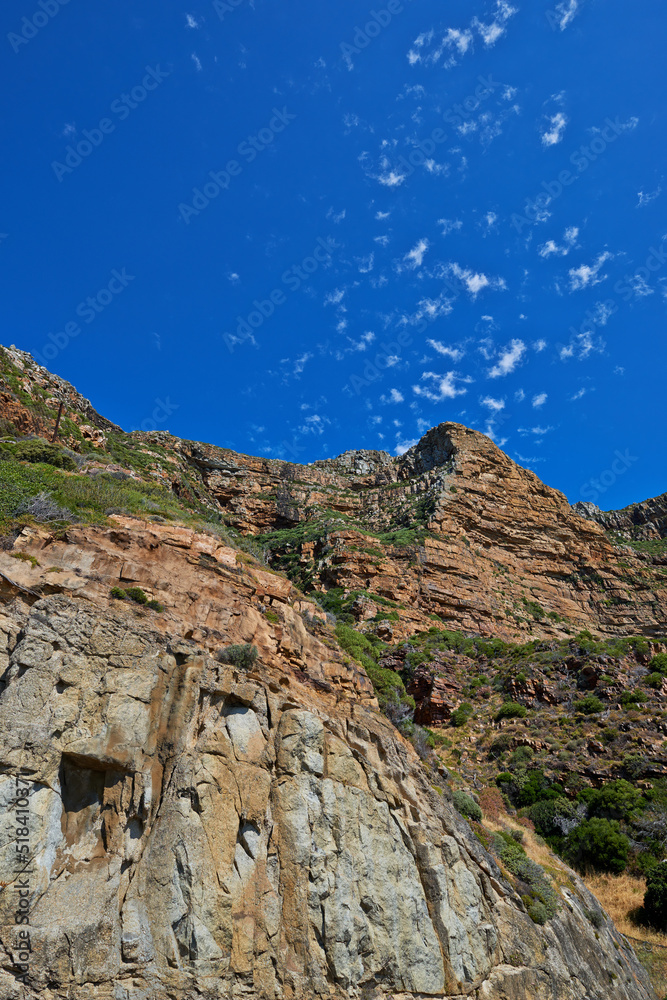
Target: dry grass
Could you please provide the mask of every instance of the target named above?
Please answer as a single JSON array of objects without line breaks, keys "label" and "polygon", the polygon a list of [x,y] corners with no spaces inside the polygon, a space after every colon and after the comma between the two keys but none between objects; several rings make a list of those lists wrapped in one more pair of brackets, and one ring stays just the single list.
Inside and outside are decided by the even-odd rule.
[{"label": "dry grass", "polygon": [[587,887],[597,898],[610,915],[619,931],[631,938],[639,939],[648,943],[667,947],[667,934],[651,930],[633,921],[632,916],[643,903],[645,888],[644,879],[624,873],[617,876],[604,874],[587,876],[583,879]]}]

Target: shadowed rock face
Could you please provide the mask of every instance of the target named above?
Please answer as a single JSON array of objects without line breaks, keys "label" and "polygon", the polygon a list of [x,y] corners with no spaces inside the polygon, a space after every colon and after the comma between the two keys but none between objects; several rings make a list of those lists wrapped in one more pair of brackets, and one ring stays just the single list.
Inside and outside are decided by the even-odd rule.
[{"label": "shadowed rock face", "polygon": [[[630,949],[607,920],[597,935],[585,913],[598,906],[575,875],[557,914],[544,928],[533,924],[517,895],[447,800],[433,789],[412,749],[355,689],[355,676],[328,691],[310,685],[312,636],[301,643],[302,666],[291,673],[280,652],[272,653],[260,615],[253,635],[238,621],[227,637],[235,640],[244,628],[266,652],[265,661],[250,675],[215,661],[202,644],[181,638],[188,622],[182,611],[160,617],[116,603],[107,608],[93,589],[88,597],[59,594],[37,600],[14,580],[14,596],[0,620],[3,689],[0,695],[0,795],[6,806],[16,796],[16,774],[29,801],[31,955],[25,992],[18,991],[12,971],[20,943],[15,923],[15,827],[8,807],[0,819],[0,878],[9,884],[0,897],[0,997],[81,1000],[166,1000],[170,998],[362,996],[363,989],[392,997],[473,996],[486,1000],[648,1000],[652,995]],[[226,598],[251,622],[256,620],[247,580],[228,575]],[[93,561],[83,542],[72,555]]]}]

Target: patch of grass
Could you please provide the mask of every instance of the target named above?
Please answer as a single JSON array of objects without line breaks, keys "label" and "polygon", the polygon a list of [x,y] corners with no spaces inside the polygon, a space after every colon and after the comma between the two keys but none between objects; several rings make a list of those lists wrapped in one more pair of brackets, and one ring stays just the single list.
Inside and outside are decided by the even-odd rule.
[{"label": "patch of grass", "polygon": [[33,569],[41,565],[35,556],[20,551],[18,552],[11,552],[10,554],[12,558],[22,561],[30,563]]}]

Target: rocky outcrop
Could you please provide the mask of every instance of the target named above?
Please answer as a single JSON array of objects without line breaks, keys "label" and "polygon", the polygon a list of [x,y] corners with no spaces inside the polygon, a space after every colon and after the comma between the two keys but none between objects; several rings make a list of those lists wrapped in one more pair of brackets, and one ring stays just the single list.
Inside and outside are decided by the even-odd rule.
[{"label": "rocky outcrop", "polygon": [[572,509],[582,516],[599,524],[606,529],[612,531],[625,538],[651,541],[650,540],[667,537],[667,492],[658,497],[634,504],[617,511],[603,511],[594,504],[582,501],[575,504]]},{"label": "rocky outcrop", "polygon": [[[168,620],[118,602],[105,607],[95,593],[39,597],[33,588],[5,581],[17,591],[0,620],[3,692],[0,696],[0,793],[5,804],[0,830],[0,996],[46,1000],[165,1000],[174,998],[359,996],[515,998],[519,1000],[649,1000],[652,994],[630,948],[604,917],[597,932],[588,918],[598,905],[573,874],[562,892],[559,913],[544,928],[533,923],[512,886],[448,802],[430,784],[413,750],[371,706],[351,693],[321,691],[308,678],[287,676],[270,656],[248,674],[214,660],[202,643],[179,636],[187,615],[181,608]],[[247,597],[227,638],[263,638],[263,627]],[[83,575],[100,555],[79,537],[75,546],[59,550],[61,569],[70,554]],[[19,837],[30,845],[27,874],[17,873],[15,802],[22,811]],[[27,900],[28,925],[14,923],[19,899]],[[26,927],[31,948],[27,962],[20,933]]]}]

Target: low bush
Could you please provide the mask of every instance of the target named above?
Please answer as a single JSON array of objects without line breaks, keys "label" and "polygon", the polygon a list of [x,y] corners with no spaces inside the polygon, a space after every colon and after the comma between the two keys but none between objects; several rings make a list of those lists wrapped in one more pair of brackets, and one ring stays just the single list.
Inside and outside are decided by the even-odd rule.
[{"label": "low bush", "polygon": [[527,714],[527,709],[523,706],[515,702],[509,701],[503,704],[497,712],[495,718],[497,722],[503,719],[525,718]]},{"label": "low bush", "polygon": [[667,653],[659,653],[652,658],[649,664],[649,669],[652,671],[659,672],[663,674],[667,674]]},{"label": "low bush", "polygon": [[471,796],[461,790],[457,790],[453,792],[453,803],[458,812],[467,818],[480,822],[482,818],[482,809],[474,800]]},{"label": "low bush", "polygon": [[667,863],[663,863],[654,866],[647,876],[646,881],[646,890],[644,898],[644,912],[647,920],[655,927],[660,930],[667,930]]},{"label": "low bush", "polygon": [[592,715],[601,712],[604,708],[602,701],[594,695],[588,695],[574,703],[574,708],[576,712],[586,715]]},{"label": "low bush", "polygon": [[229,664],[243,670],[250,670],[255,664],[259,655],[259,651],[254,645],[248,644],[237,645],[239,644],[226,647],[219,650],[216,655],[217,661],[223,664]]},{"label": "low bush", "polygon": [[636,691],[624,691],[621,695],[619,700],[622,706],[626,709],[638,704],[646,703],[648,700],[648,696],[642,691],[634,690]]},{"label": "low bush", "polygon": [[628,837],[621,832],[618,821],[594,817],[579,824],[566,838],[563,852],[566,860],[581,872],[598,871],[619,874],[625,870],[627,864],[630,844]]},{"label": "low bush", "polygon": [[451,722],[453,726],[458,728],[464,726],[468,721],[473,713],[473,706],[469,703],[463,702],[451,715]]}]

